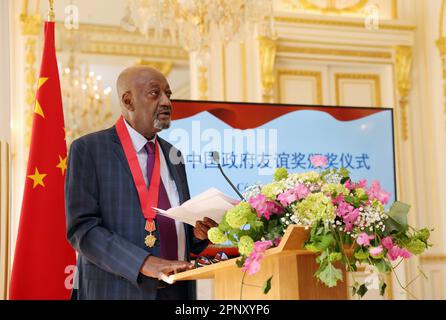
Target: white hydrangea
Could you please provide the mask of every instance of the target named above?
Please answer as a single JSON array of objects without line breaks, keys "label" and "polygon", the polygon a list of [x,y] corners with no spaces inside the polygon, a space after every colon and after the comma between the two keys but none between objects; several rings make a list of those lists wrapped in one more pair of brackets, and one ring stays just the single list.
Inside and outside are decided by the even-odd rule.
[{"label": "white hydrangea", "polygon": [[253,184],[255,185],[248,186],[242,194],[244,198],[248,200],[249,199],[255,197],[260,194],[262,186],[261,184]]},{"label": "white hydrangea", "polygon": [[384,232],[385,228],[384,221],[388,216],[379,208],[374,207],[370,205],[365,207],[362,211],[360,209],[360,214],[356,223],[357,226],[362,230],[368,229],[371,230],[375,227]]},{"label": "white hydrangea", "polygon": [[308,185],[319,181],[320,179],[320,174],[314,171],[310,171],[312,172],[299,173],[295,173],[289,174],[287,179],[285,181],[285,187],[288,189],[296,187],[299,184],[304,184]]},{"label": "white hydrangea", "polygon": [[336,173],[330,173],[325,176],[325,181],[330,184],[340,184],[343,177]]}]

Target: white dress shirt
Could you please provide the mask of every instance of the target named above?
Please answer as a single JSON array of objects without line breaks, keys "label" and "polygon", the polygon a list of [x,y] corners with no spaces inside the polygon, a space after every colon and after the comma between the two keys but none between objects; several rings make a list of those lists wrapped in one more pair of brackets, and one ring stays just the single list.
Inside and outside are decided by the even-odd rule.
[{"label": "white dress shirt", "polygon": [[[134,129],[124,120],[132,142],[136,152],[140,167],[142,171],[145,182],[148,187],[149,184],[147,174],[147,165],[148,155],[146,149],[144,148],[148,141],[146,138]],[[164,155],[160,147],[160,175],[169,199],[171,207],[174,207],[180,205],[178,191],[175,182],[170,175]],[[185,231],[183,223],[175,220],[178,244],[178,260],[186,260],[185,253]],[[155,142],[156,136],[150,141]]]}]

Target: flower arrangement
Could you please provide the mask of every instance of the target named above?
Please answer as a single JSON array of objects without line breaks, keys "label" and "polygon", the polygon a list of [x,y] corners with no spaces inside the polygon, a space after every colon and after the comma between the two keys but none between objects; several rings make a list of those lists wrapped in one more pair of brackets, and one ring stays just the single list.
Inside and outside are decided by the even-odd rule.
[{"label": "flower arrangement", "polygon": [[316,261],[320,267],[314,276],[328,287],[335,287],[342,278],[342,271],[334,265],[338,262],[342,263],[348,271],[357,271],[358,265],[366,265],[367,270],[372,272],[363,285],[355,281],[352,287],[352,294],[362,296],[371,288],[380,289],[380,294],[384,295],[386,287],[384,274],[391,272],[395,267],[392,263],[423,253],[429,246],[430,229],[415,230],[407,224],[407,216],[410,206],[396,201],[388,211],[384,208],[390,199],[390,194],[382,189],[379,181],[373,181],[370,186],[365,179],[355,182],[351,181],[349,171],[345,169],[324,169],[327,159],[322,156],[312,156],[311,161],[317,171],[302,173],[288,173],[285,168],[276,169],[273,182],[265,185],[255,185],[248,188],[245,193],[245,199],[227,212],[218,227],[209,230],[208,235],[211,242],[221,244],[229,241],[238,248],[241,257],[237,264],[251,276],[259,271],[264,254],[267,249],[279,245],[281,238],[290,224],[301,225],[312,229],[304,247],[317,255]]}]

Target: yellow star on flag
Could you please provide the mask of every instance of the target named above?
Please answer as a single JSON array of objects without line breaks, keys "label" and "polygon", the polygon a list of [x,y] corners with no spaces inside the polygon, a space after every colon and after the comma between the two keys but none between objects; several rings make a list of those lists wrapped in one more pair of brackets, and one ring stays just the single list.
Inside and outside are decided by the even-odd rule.
[{"label": "yellow star on flag", "polygon": [[61,169],[62,175],[64,175],[67,167],[67,157],[63,158],[59,155],[59,163],[56,167]]},{"label": "yellow star on flag", "polygon": [[30,175],[26,176],[31,179],[34,183],[33,186],[33,190],[38,185],[45,187],[43,180],[47,175],[48,174],[39,173],[39,172],[36,166],[35,171],[36,172],[32,175]]},{"label": "yellow star on flag", "polygon": [[[36,98],[36,103],[35,107],[34,112],[44,118],[45,118],[43,110],[38,100]],[[39,78],[38,83],[38,90],[47,82],[48,78],[42,77],[43,78]]]}]

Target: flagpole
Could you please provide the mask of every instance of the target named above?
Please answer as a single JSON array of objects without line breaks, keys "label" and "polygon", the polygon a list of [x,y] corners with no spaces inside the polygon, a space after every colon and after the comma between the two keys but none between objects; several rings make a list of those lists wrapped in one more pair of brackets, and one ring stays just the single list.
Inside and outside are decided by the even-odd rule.
[{"label": "flagpole", "polygon": [[48,21],[51,22],[55,22],[54,4],[54,0],[49,0],[49,4]]}]

